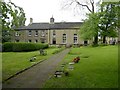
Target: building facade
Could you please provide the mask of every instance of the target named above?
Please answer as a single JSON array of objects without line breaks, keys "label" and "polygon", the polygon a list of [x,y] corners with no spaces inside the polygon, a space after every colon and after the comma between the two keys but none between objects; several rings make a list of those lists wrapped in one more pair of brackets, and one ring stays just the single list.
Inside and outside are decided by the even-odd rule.
[{"label": "building facade", "polygon": [[80,35],[79,33],[80,27],[82,24],[82,22],[58,22],[60,23],[54,22],[54,18],[52,18],[54,17],[50,18],[50,23],[33,23],[32,17],[30,20],[30,24],[28,26],[24,26],[17,28],[15,28],[15,31],[12,38],[12,42],[26,42],[41,43],[47,43],[51,45],[59,45],[74,44],[87,44],[91,42],[86,41],[82,41],[84,40],[80,39]]}]

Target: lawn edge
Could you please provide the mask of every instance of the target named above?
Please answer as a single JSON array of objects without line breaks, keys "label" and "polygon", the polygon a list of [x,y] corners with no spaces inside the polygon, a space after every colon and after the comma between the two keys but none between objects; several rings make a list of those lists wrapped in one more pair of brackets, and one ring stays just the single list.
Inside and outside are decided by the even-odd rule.
[{"label": "lawn edge", "polygon": [[46,60],[47,59],[43,59],[38,62],[28,67],[17,72],[9,77],[3,81],[1,82],[4,83],[10,79],[23,72],[33,67],[42,62]]}]

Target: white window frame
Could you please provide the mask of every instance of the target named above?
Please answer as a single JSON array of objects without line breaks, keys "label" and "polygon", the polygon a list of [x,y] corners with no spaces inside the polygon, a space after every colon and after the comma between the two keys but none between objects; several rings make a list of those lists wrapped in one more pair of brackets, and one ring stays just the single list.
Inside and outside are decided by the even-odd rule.
[{"label": "white window frame", "polygon": [[55,39],[56,35],[56,31],[54,29],[52,35]]},{"label": "white window frame", "polygon": [[[39,43],[38,42],[38,40],[36,39],[35,39],[35,43]],[[36,41],[37,41],[37,42],[36,42]]]},{"label": "white window frame", "polygon": [[38,30],[35,31],[35,36],[38,36]]},{"label": "white window frame", "polygon": [[[63,34],[62,37],[62,43],[65,44],[67,43],[67,34]],[[65,36],[64,37],[64,35],[65,35]],[[64,41],[65,41],[65,42],[64,43]]]},{"label": "white window frame", "polygon": [[41,32],[41,36],[44,37],[45,37],[45,30],[42,30]]},{"label": "white window frame", "polygon": [[28,30],[28,36],[32,36],[32,31],[30,30]]},{"label": "white window frame", "polygon": [[73,38],[73,42],[74,44],[78,44],[78,34],[74,34]]},{"label": "white window frame", "polygon": [[19,32],[15,32],[15,36],[20,36]]}]

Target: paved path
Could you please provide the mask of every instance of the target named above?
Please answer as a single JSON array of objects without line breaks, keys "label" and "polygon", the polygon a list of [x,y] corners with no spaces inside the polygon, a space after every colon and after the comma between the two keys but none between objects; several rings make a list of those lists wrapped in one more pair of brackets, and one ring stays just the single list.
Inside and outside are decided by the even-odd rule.
[{"label": "paved path", "polygon": [[50,76],[52,74],[55,72],[55,68],[56,68],[58,64],[64,57],[69,51],[71,49],[66,49],[61,52],[57,54],[56,54],[47,60],[44,61],[29,69],[13,78],[12,78],[7,82],[9,83],[4,83],[3,86],[3,88],[42,88],[42,86],[44,83]]}]

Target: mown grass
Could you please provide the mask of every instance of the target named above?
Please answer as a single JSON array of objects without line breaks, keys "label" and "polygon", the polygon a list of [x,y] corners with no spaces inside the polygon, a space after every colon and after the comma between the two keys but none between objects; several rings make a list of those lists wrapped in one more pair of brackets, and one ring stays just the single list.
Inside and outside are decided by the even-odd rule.
[{"label": "mown grass", "polygon": [[[69,72],[69,76],[64,76],[63,74],[61,78],[55,78],[54,76],[46,82],[43,88],[117,88],[118,86],[118,47],[116,46],[101,46],[99,47],[88,47],[76,48],[72,48],[70,52],[68,54],[60,64],[61,65],[63,63],[68,63],[72,61],[75,57],[80,56],[81,59],[78,64],[77,62],[74,66],[74,70],[69,70],[68,68],[68,64],[66,65],[64,70],[67,70]],[[57,70],[61,67],[59,66],[58,66]]]},{"label": "mown grass", "polygon": [[[48,48],[50,49],[46,49],[47,53],[47,55],[45,56],[40,55],[39,51],[27,52],[3,52],[2,55],[2,77],[3,81],[12,75],[30,66],[42,60],[48,59],[49,57],[53,55],[52,53],[56,51],[57,49],[57,51],[61,49],[59,48]],[[36,54],[36,60],[33,62],[31,62],[29,61],[31,57],[35,56]]]}]

